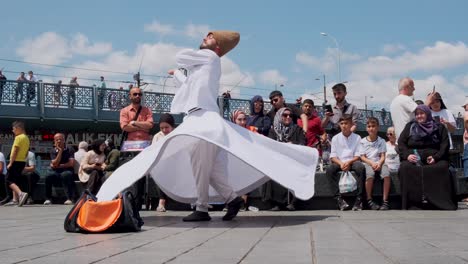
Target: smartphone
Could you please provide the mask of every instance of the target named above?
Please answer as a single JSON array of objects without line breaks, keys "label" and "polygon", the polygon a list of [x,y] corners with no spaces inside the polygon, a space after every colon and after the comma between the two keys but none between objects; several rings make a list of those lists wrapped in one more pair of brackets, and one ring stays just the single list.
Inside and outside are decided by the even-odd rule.
[{"label": "smartphone", "polygon": [[435,91],[435,86],[434,84],[432,93],[436,92]]},{"label": "smartphone", "polygon": [[95,165],[99,166],[103,165],[100,163],[95,163]]},{"label": "smartphone", "polygon": [[331,105],[326,105],[324,106],[325,112],[328,112],[333,113],[333,111]]},{"label": "smartphone", "polygon": [[436,121],[434,122],[440,123],[441,121],[440,120],[440,116],[435,116],[432,118]]}]

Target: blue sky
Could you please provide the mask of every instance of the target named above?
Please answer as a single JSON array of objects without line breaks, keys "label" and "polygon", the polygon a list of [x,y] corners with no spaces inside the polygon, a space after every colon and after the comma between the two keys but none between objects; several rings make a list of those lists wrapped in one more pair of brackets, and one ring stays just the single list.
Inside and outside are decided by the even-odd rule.
[{"label": "blue sky", "polygon": [[[229,29],[241,32],[241,42],[223,61],[222,90],[232,89],[233,85],[240,83],[233,91],[233,95],[244,99],[258,93],[265,97],[276,85],[284,84],[282,90],[289,101],[305,94],[312,94],[318,105],[322,101],[322,81],[314,80],[325,73],[328,88],[338,81],[337,49],[331,38],[321,36],[319,32],[326,32],[336,38],[340,46],[342,81],[348,81],[349,100],[360,107],[364,106],[363,97],[368,95],[370,108],[388,108],[391,98],[397,94],[397,83],[400,78],[409,75],[416,81],[416,98],[422,98],[435,84],[453,113],[462,110],[459,106],[468,92],[468,35],[466,31],[468,2],[464,1],[330,1],[89,1],[25,1],[20,4],[10,1],[2,3],[2,15],[0,19],[4,33],[0,35],[0,58],[124,72],[129,74],[115,74],[14,63],[0,60],[0,67],[10,79],[17,78],[16,72],[32,69],[45,81],[67,80],[76,74],[83,85],[90,85],[102,74],[109,80],[108,86],[115,87],[126,84],[110,80],[131,80],[131,73],[138,70],[140,60],[143,56],[142,73],[149,75],[144,79],[156,84],[147,87],[148,90],[161,91],[163,82],[166,70],[174,67],[174,54],[182,48],[198,46],[206,29]],[[166,91],[171,91],[171,87],[164,87]]]}]

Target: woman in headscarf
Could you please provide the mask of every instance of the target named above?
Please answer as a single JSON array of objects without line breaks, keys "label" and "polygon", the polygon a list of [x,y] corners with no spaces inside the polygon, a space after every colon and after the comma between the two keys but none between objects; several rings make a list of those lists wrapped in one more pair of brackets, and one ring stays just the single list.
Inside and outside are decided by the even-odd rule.
[{"label": "woman in headscarf", "polygon": [[[292,118],[292,110],[286,107],[283,107],[278,110],[275,116],[272,129],[270,129],[269,136],[272,139],[281,142],[300,145],[305,145],[306,141],[302,128],[293,123]],[[285,207],[290,211],[294,211],[296,198],[292,195],[290,193],[288,189],[271,180],[265,184],[263,192],[264,192],[263,197],[264,201],[268,201],[274,206],[269,210],[278,211]]]},{"label": "woman in headscarf", "polygon": [[104,174],[104,170],[106,166],[105,162],[106,156],[104,153],[106,147],[105,140],[98,139],[94,140],[91,146],[91,150],[89,150],[81,161],[79,171],[79,177],[80,181],[86,184],[86,188],[93,194],[96,195],[105,180]]},{"label": "woman in headscarf", "polygon": [[[255,128],[247,126],[247,116],[245,112],[241,110],[236,110],[231,113],[230,119],[231,121],[232,122],[242,127],[246,128],[255,133],[257,133],[257,131]],[[241,196],[241,197],[244,201],[244,205],[241,209],[241,211],[245,211],[247,208],[252,211],[256,211],[260,210],[256,207],[252,206],[247,206],[247,204],[248,196],[252,193],[248,193],[246,194]]]},{"label": "woman in headscarf", "polygon": [[247,118],[247,126],[252,128],[260,134],[267,136],[268,136],[270,128],[271,128],[271,121],[269,117],[264,114],[264,104],[263,99],[261,96],[257,95],[251,99],[250,104],[250,111],[251,115]]},{"label": "woman in headscarf", "polygon": [[398,146],[401,162],[399,173],[401,184],[402,208],[407,210],[410,205],[423,208],[446,210],[457,210],[457,202],[449,169],[448,155],[449,149],[449,145],[448,132],[444,125],[434,121],[429,107],[425,105],[418,105],[415,111],[415,120],[407,124],[404,129],[398,140]]}]

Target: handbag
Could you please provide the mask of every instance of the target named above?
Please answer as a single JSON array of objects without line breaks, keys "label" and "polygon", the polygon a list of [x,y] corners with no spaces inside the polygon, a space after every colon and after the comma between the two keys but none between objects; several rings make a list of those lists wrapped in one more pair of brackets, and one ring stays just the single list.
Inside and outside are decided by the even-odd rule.
[{"label": "handbag", "polygon": [[66,232],[83,233],[121,232],[133,232],[140,231],[143,224],[144,224],[137,209],[132,193],[128,191],[125,191],[119,194],[114,200],[98,202],[96,197],[87,190],[86,189],[67,215],[64,222],[64,228]]},{"label": "handbag", "polygon": [[344,194],[345,193],[350,193],[356,190],[357,188],[357,184],[356,180],[350,171],[342,171],[341,174],[339,182],[339,189],[340,193]]}]

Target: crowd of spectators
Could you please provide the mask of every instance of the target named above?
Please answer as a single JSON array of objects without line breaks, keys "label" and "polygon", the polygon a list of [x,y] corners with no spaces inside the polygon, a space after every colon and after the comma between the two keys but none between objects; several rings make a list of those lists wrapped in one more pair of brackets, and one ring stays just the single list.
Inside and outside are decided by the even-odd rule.
[{"label": "crowd of spectators", "polygon": [[[398,85],[399,94],[392,102],[390,107],[394,126],[387,129],[387,143],[379,134],[379,119],[369,117],[366,123],[367,136],[361,137],[356,132],[359,113],[357,107],[346,100],[347,88],[342,82],[332,87],[335,105],[324,105],[324,119],[320,118],[312,99],[303,100],[300,106],[286,103],[281,91],[272,91],[269,96],[272,108],[265,114],[263,98],[258,95],[251,98],[249,111],[235,110],[231,116],[232,122],[249,130],[283,143],[302,145],[318,149],[321,158],[320,167],[324,169],[339,210],[360,210],[364,207],[374,210],[390,210],[389,196],[391,184],[391,174],[398,174],[401,184],[402,208],[406,209],[414,207],[452,210],[458,207],[449,170],[449,149],[454,148],[451,134],[456,128],[454,116],[448,110],[439,92],[430,93],[424,102],[417,103],[412,98],[415,89],[413,79],[403,78]],[[52,152],[49,172],[45,177],[46,200],[44,204],[53,204],[52,187],[63,185],[66,197],[65,204],[72,204],[76,197],[75,181],[79,181],[95,195],[103,183],[119,165],[121,154],[112,141],[96,140],[92,142],[80,142],[77,153],[65,144],[64,134],[58,133],[54,137],[54,148]],[[33,203],[31,197],[39,179],[34,156],[25,142],[17,143],[16,137],[8,166],[4,155],[0,152],[0,172],[6,180],[5,198],[0,204],[21,206],[26,203]],[[160,132],[153,136],[149,133],[153,127],[153,117],[151,109],[141,104],[143,95],[140,88],[132,87],[129,91],[130,104],[120,111],[120,124],[125,140],[139,140],[156,142],[171,132],[175,127],[174,117],[163,113],[158,123]],[[272,210],[295,210],[296,200],[292,192],[271,180],[261,187],[261,198],[273,205]],[[348,171],[355,179],[356,190],[350,194],[354,199],[353,206],[349,206],[349,198],[344,198],[339,187],[340,181]],[[468,163],[468,100],[464,105],[464,152],[463,161],[466,176]],[[75,104],[75,87],[79,86],[77,78],[73,76],[68,89],[68,107],[73,108]],[[383,183],[381,204],[372,197],[375,178],[381,178]],[[153,182],[151,186],[157,189],[159,199],[156,211],[166,212],[166,196]],[[17,80],[29,84],[37,81],[30,71],[26,78],[23,72]],[[21,127],[25,126],[20,122],[13,125],[13,131],[21,140]],[[16,92],[17,103],[23,100],[23,86]],[[144,184],[141,180],[135,187],[140,197]],[[30,102],[35,95],[29,92],[24,97],[26,102]],[[103,93],[98,93],[99,105],[104,104]],[[105,90],[104,76],[99,87]],[[249,194],[242,197],[247,205]],[[61,93],[55,99],[60,105]],[[0,83],[3,76],[0,71]]]}]

